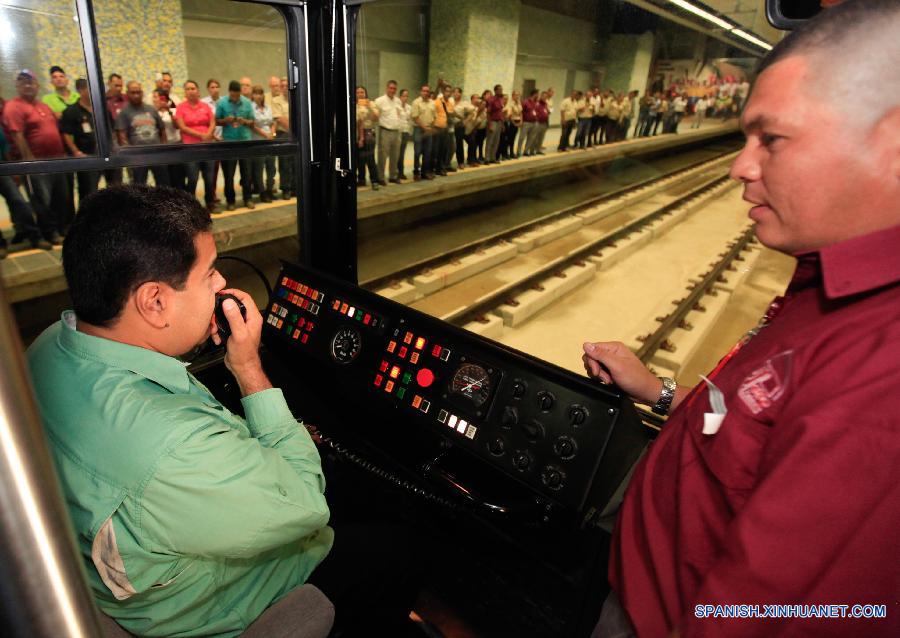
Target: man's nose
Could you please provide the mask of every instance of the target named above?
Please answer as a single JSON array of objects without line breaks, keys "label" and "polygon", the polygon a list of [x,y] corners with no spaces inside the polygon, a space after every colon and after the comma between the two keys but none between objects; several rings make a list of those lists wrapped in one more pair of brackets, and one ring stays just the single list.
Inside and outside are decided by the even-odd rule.
[{"label": "man's nose", "polygon": [[761,172],[758,156],[757,142],[748,139],[744,146],[735,159],[731,167],[729,175],[733,179],[745,182],[755,181],[760,178]]}]

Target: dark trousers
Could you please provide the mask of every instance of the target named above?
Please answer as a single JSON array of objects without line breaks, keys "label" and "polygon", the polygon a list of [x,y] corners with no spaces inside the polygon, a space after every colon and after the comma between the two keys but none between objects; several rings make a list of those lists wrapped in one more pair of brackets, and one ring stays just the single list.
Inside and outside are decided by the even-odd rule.
[{"label": "dark trousers", "polygon": [[501,149],[498,155],[508,159],[515,155],[515,140],[520,128],[509,122],[506,126],[501,138]]},{"label": "dark trousers", "polygon": [[169,178],[169,185],[180,190],[184,190],[186,179],[186,172],[184,164],[173,164],[168,166]]},{"label": "dark trousers", "polygon": [[234,184],[235,172],[239,165],[240,171],[240,183],[242,194],[242,199],[245,203],[251,200],[252,194],[252,187],[251,164],[249,157],[237,159],[223,160],[222,165],[226,202],[230,204],[234,204],[236,200],[236,194]]},{"label": "dark trousers", "polygon": [[[274,188],[275,178],[275,156],[265,156],[263,157],[255,157],[251,160],[253,180],[254,184],[253,193],[264,194],[271,196]],[[265,179],[262,175],[265,169]]]},{"label": "dark trousers", "polygon": [[196,195],[196,189],[201,173],[203,177],[204,187],[204,199],[206,204],[209,205],[213,203],[215,188],[215,177],[214,173],[216,166],[215,161],[201,161],[199,162],[192,162],[185,164],[186,179],[185,183],[184,190],[192,195]]},{"label": "dark trousers", "polygon": [[594,115],[591,119],[588,143],[589,146],[602,144],[602,116],[598,115]]},{"label": "dark trousers", "polygon": [[405,173],[405,152],[407,145],[413,136],[408,133],[402,133],[401,140],[400,139],[397,167],[398,178],[406,178]]},{"label": "dark trousers", "polygon": [[152,171],[156,186],[169,186],[169,173],[168,166],[152,166],[150,167],[135,167],[130,169],[132,174],[132,183],[147,184],[148,172]]},{"label": "dark trousers", "polygon": [[579,118],[578,121],[577,130],[575,138],[574,146],[581,148],[585,148],[587,144],[592,122],[592,117],[586,117],[584,118]]},{"label": "dark trousers", "polygon": [[363,147],[358,147],[358,154],[357,169],[358,173],[357,182],[360,185],[366,185],[366,180],[365,173],[368,166],[370,180],[373,185],[380,181],[375,159],[375,138],[374,133],[370,134],[366,134]]},{"label": "dark trousers", "polygon": [[473,134],[473,139],[475,146],[475,153],[476,161],[483,162],[485,161],[484,151],[484,147],[487,135],[487,128],[478,128]]},{"label": "dark trousers", "polygon": [[76,174],[76,178],[78,187],[79,208],[84,199],[98,190],[101,172],[97,171],[81,171]]},{"label": "dark trousers", "polygon": [[446,173],[444,161],[447,150],[447,144],[448,136],[446,130],[438,128],[433,136],[431,156],[431,161],[432,171],[436,173]]},{"label": "dark trousers", "polygon": [[116,169],[108,169],[103,171],[103,175],[105,180],[106,186],[109,186],[123,183],[123,169],[118,168]]},{"label": "dark trousers", "polygon": [[[279,155],[277,160],[279,177],[279,185],[282,195],[291,195],[295,193],[296,189],[295,180],[296,182],[295,157],[292,153],[287,155]],[[278,140],[286,140],[290,139],[290,134],[285,131],[277,131],[275,137]]]},{"label": "dark trousers", "polygon": [[36,215],[38,226],[45,237],[49,238],[54,233],[62,231],[66,228],[68,220],[69,194],[66,174],[56,173],[54,174],[40,174],[30,175],[25,178],[30,201]]},{"label": "dark trousers", "polygon": [[558,150],[565,150],[569,147],[571,134],[576,124],[576,120],[570,120],[563,124],[561,131],[558,147]]},{"label": "dark trousers", "polygon": [[652,135],[657,135],[657,130],[663,118],[663,113],[657,113],[654,120],[653,119]]},{"label": "dark trousers", "polygon": [[465,163],[465,152],[463,144],[466,139],[465,130],[465,126],[457,126],[454,131],[455,143],[455,152],[457,164],[458,167],[463,167]]},{"label": "dark trousers", "polygon": [[422,175],[431,173],[432,169],[431,161],[433,136],[425,133],[421,128],[416,127],[413,132],[414,152],[414,175]]},{"label": "dark trousers", "polygon": [[[36,222],[34,212],[31,206],[22,194],[14,180],[11,176],[0,176],[0,194],[6,201],[15,233],[33,241],[40,239],[42,230]],[[0,234],[0,246],[6,246],[5,241]]]}]

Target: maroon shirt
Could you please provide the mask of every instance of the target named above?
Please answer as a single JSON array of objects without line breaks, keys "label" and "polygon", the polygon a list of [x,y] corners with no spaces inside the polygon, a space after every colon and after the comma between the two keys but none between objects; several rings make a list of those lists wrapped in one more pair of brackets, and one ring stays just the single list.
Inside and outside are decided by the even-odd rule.
[{"label": "maroon shirt", "polygon": [[546,102],[542,100],[538,100],[535,106],[535,109],[537,118],[537,122],[545,124],[549,122],[549,108]]},{"label": "maroon shirt", "polygon": [[487,99],[487,113],[489,121],[501,121],[504,119],[503,112],[503,97],[494,95]]},{"label": "maroon shirt", "polygon": [[[29,102],[18,96],[6,102],[3,112],[3,126],[8,133],[22,132],[29,147],[35,158],[54,158],[66,156],[56,118],[51,109],[45,104],[38,100]],[[14,141],[10,138],[10,150],[18,159],[18,148]]]},{"label": "maroon shirt", "polygon": [[538,116],[536,107],[538,103],[538,100],[527,99],[522,102],[523,108],[523,120],[526,122],[538,122]]},{"label": "maroon shirt", "polygon": [[108,111],[113,122],[115,122],[120,110],[125,107],[128,102],[127,98],[125,94],[119,94],[118,96],[114,97],[107,95],[106,99]]},{"label": "maroon shirt", "polygon": [[[703,413],[712,411],[706,386],[693,392],[674,412],[636,470],[619,516],[611,556],[609,577],[640,636],[663,637],[676,627],[683,636],[900,636],[900,336],[900,230],[899,226],[802,255],[779,314],[722,367],[711,381],[724,393],[727,415],[716,434],[703,435]],[[693,615],[697,604],[851,604],[886,604],[886,619],[698,619]]]}]

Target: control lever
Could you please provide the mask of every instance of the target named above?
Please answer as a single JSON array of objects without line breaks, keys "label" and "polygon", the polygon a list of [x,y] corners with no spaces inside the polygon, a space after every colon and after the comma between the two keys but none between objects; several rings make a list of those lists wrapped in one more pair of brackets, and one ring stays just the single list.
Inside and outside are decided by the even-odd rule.
[{"label": "control lever", "polygon": [[463,498],[467,502],[476,507],[497,515],[520,518],[541,519],[545,516],[546,512],[541,508],[539,503],[531,502],[514,505],[490,502],[490,500],[471,487],[466,485],[455,475],[439,465],[445,454],[444,452],[424,465],[422,471],[426,478],[447,488]]}]

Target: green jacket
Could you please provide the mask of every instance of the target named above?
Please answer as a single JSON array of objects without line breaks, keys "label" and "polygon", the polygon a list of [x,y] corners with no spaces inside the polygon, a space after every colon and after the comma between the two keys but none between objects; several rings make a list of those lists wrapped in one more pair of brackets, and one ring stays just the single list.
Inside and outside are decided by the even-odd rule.
[{"label": "green jacket", "polygon": [[269,605],[307,580],[313,569],[326,557],[333,541],[320,458],[306,430],[293,418],[279,389],[266,390],[241,399],[247,421],[225,409],[186,369],[185,364],[164,354],[77,332],[74,313],[67,312],[28,348],[28,360],[39,406],[90,584],[100,609],[135,634],[153,636],[238,635]]}]

